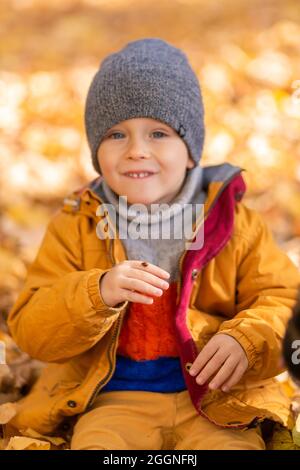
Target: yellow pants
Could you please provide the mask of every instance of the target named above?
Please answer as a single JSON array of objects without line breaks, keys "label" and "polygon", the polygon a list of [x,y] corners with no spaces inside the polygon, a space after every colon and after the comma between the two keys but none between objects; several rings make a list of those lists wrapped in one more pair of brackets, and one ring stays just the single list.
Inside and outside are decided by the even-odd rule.
[{"label": "yellow pants", "polygon": [[265,445],[258,427],[245,430],[232,430],[220,428],[198,414],[193,405],[187,390],[181,392],[171,393],[161,393],[142,391],[110,391],[100,393],[95,401],[91,410],[84,414],[80,415],[75,425],[71,445],[72,450],[162,450],[265,450]]}]

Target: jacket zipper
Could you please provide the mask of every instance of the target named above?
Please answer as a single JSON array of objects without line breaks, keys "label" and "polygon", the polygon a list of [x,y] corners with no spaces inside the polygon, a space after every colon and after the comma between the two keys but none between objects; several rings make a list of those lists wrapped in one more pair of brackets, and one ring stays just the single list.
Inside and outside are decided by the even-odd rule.
[{"label": "jacket zipper", "polygon": [[[109,369],[108,373],[104,378],[99,381],[93,391],[91,396],[85,409],[86,410],[91,406],[98,393],[102,386],[103,385],[104,386],[107,381],[113,370],[113,364],[111,352],[113,347],[116,343],[116,339],[118,336],[120,329],[121,319],[122,321],[121,315],[120,315],[117,320],[115,325],[113,334],[112,336],[112,340],[109,346],[108,351]],[[110,238],[109,250],[110,258],[112,262],[113,266],[115,264],[115,260],[114,258],[112,249],[113,245],[112,241]]]},{"label": "jacket zipper", "polygon": [[[179,277],[177,285],[177,303],[178,305],[179,297],[182,285],[182,270],[183,260],[188,250],[184,250],[179,259]],[[202,214],[201,214],[200,218],[195,222],[195,231],[194,229],[195,237],[197,236],[198,229],[199,231],[201,220],[203,224],[205,220],[205,219]]]},{"label": "jacket zipper", "polygon": [[112,340],[110,344],[108,352],[109,368],[108,374],[102,379],[99,381],[93,391],[91,396],[85,409],[86,410],[91,406],[98,393],[102,386],[103,385],[104,386],[113,370],[112,358],[111,353],[112,348],[116,343],[116,339],[118,335],[119,328],[121,321],[121,320],[120,316],[116,322],[116,323],[112,338]]}]

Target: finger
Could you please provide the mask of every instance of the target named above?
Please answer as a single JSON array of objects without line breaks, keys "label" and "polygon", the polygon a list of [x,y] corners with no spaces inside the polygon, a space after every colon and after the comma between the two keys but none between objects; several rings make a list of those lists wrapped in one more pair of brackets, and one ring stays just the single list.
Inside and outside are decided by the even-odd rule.
[{"label": "finger", "polygon": [[226,358],[222,352],[217,352],[208,362],[196,379],[196,382],[201,385],[207,382],[210,377],[217,372],[224,363],[225,360],[226,362]]},{"label": "finger", "polygon": [[121,287],[127,289],[136,291],[139,293],[146,294],[150,296],[155,296],[159,297],[163,294],[163,290],[155,287],[141,280],[132,278],[127,278],[125,277],[121,282]]},{"label": "finger", "polygon": [[189,371],[190,374],[194,376],[197,375],[206,364],[214,355],[218,350],[220,346],[213,342],[209,341],[199,354],[192,365],[192,366]]},{"label": "finger", "polygon": [[138,278],[146,282],[162,289],[168,289],[170,284],[166,281],[150,273],[132,268],[133,269],[130,269],[128,273],[128,277],[133,278]]},{"label": "finger", "polygon": [[238,362],[239,361],[234,358],[231,357],[225,361],[223,365],[219,371],[210,383],[209,386],[210,389],[216,389],[221,388],[222,385],[228,380],[235,370],[237,368]]},{"label": "finger", "polygon": [[125,289],[121,289],[122,292],[124,297],[124,300],[129,300],[127,301],[139,303],[146,304],[148,305],[153,303],[153,299],[144,295]]},{"label": "finger", "polygon": [[226,392],[230,390],[231,386],[232,387],[239,382],[243,375],[246,369],[244,366],[240,365],[234,370],[234,371],[230,378],[222,385],[222,391]]},{"label": "finger", "polygon": [[164,279],[168,279],[171,275],[169,273],[158,266],[148,262],[146,262],[147,266],[143,266],[141,260],[131,260],[130,262],[132,267],[136,268],[137,269],[146,271],[151,273],[159,277]]}]

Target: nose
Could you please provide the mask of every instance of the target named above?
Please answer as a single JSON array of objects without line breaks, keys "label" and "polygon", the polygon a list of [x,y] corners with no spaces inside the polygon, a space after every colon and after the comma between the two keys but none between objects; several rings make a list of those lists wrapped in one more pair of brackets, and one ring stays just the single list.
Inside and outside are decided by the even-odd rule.
[{"label": "nose", "polygon": [[142,138],[134,137],[133,136],[130,140],[127,151],[127,158],[134,160],[144,159],[148,158],[148,153],[145,142],[144,142]]},{"label": "nose", "polygon": [[146,159],[147,157],[143,155],[130,155],[128,158],[133,160]]}]

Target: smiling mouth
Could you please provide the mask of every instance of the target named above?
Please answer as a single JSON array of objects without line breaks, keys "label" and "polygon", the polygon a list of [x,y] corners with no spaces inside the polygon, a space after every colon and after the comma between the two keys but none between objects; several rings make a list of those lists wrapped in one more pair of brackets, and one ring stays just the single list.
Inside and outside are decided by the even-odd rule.
[{"label": "smiling mouth", "polygon": [[150,177],[155,175],[157,173],[149,172],[127,172],[122,175],[130,178],[133,179],[143,179],[150,178]]}]

